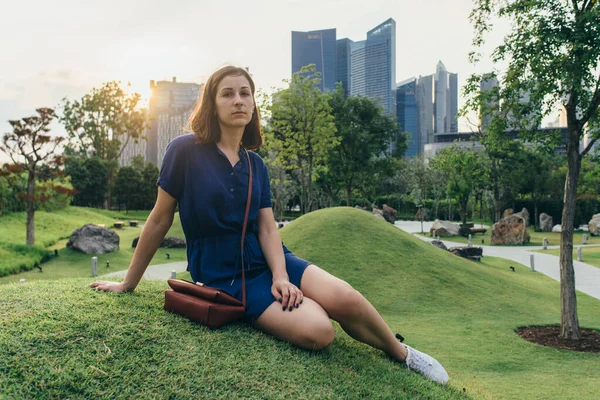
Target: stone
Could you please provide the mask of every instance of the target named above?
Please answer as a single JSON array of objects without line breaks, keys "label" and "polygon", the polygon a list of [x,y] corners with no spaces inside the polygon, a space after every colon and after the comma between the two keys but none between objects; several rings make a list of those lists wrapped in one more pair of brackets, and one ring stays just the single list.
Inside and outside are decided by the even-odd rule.
[{"label": "stone", "polygon": [[383,215],[383,210],[378,209],[377,207],[373,207],[372,210],[373,215],[374,215],[384,220],[385,220],[384,216]]},{"label": "stone", "polygon": [[562,228],[560,224],[557,225],[556,225],[552,228],[552,232],[558,233],[562,232]]},{"label": "stone", "polygon": [[383,216],[386,221],[391,223],[394,224],[396,220],[397,211],[393,208],[388,206],[387,204],[383,204]]},{"label": "stone", "polygon": [[506,209],[503,214],[503,216],[504,218],[509,216],[513,214],[514,212],[514,211],[511,207],[510,209]]},{"label": "stone", "polygon": [[502,219],[493,225],[491,236],[491,245],[509,245],[529,243],[530,239],[530,236],[526,228],[525,218],[516,215],[510,215]]},{"label": "stone", "polygon": [[415,221],[421,221],[421,220],[425,221],[429,221],[430,219],[430,217],[429,210],[428,210],[424,208],[420,208],[415,215]]},{"label": "stone", "polygon": [[86,254],[102,254],[111,252],[119,249],[120,238],[115,232],[110,229],[91,224],[87,224],[73,231],[66,246],[75,250],[81,251]]},{"label": "stone", "polygon": [[458,236],[460,231],[460,225],[458,224],[447,221],[443,221],[436,219],[432,225],[429,232],[430,236],[434,235],[438,237],[443,236]]},{"label": "stone", "polygon": [[[186,244],[185,240],[177,237],[168,237],[164,238],[159,247],[166,248],[186,248]],[[139,237],[137,237],[133,240],[132,244],[132,248],[134,248],[138,245]]]},{"label": "stone", "polygon": [[530,215],[527,209],[523,207],[522,211],[514,214],[515,215],[522,217],[525,221],[527,227],[530,225],[529,220]]},{"label": "stone", "polygon": [[588,226],[589,231],[591,236],[600,236],[600,214],[596,214],[594,215],[593,215],[591,220],[589,221]]},{"label": "stone", "polygon": [[483,251],[482,247],[472,247],[459,246],[448,249],[448,251],[458,256],[471,260],[475,261],[479,261],[483,255]]},{"label": "stone", "polygon": [[444,244],[442,241],[438,240],[434,240],[430,243],[433,245],[439,248],[447,251],[448,249]]},{"label": "stone", "polygon": [[541,213],[539,217],[540,229],[544,232],[552,232],[553,224],[553,217],[545,213]]}]

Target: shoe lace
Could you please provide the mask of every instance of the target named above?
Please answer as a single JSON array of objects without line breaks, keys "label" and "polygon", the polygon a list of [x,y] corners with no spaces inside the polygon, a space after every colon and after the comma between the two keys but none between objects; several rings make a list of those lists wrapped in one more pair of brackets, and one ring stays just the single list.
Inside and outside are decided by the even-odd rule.
[{"label": "shoe lace", "polygon": [[417,351],[411,348],[411,356],[407,365],[408,369],[413,369],[422,372],[427,372],[431,368],[431,364]]}]

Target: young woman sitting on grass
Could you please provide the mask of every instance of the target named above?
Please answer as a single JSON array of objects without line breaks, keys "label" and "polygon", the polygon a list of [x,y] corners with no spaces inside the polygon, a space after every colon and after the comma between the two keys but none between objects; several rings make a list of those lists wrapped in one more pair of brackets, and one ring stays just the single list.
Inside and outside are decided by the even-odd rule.
[{"label": "young woman sitting on grass", "polygon": [[[226,291],[241,300],[241,274],[238,257],[248,186],[248,164],[244,149],[255,150],[261,147],[263,139],[258,111],[254,99],[254,81],[244,69],[228,66],[217,71],[207,80],[201,100],[190,118],[191,134],[181,136],[173,140],[168,147],[161,166],[157,201],[145,224],[124,282],[97,281],[89,285],[97,290],[122,292],[134,290],[162,240],[171,226],[177,204],[186,238],[189,270],[193,280]],[[304,349],[324,349],[334,340],[334,330],[330,318],[338,322],[351,337],[383,351],[409,368],[439,383],[446,384],[448,377],[446,371],[435,359],[399,342],[374,307],[357,291],[348,284],[307,261],[295,256],[282,243],[272,210],[269,175],[263,160],[251,150],[249,154],[253,175],[252,198],[245,241],[244,258],[246,262],[247,321],[257,328]]]}]

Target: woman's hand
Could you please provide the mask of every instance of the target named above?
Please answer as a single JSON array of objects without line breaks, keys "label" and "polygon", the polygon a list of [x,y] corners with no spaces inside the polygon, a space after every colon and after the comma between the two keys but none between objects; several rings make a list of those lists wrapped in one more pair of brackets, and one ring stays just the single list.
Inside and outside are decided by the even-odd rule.
[{"label": "woman's hand", "polygon": [[294,307],[298,308],[303,301],[303,295],[302,291],[290,282],[289,283],[289,279],[281,278],[273,281],[272,289],[272,293],[276,300],[280,302],[282,305],[283,312],[287,310],[292,311]]},{"label": "woman's hand", "polygon": [[96,290],[111,292],[124,292],[126,291],[124,286],[122,282],[99,281],[97,281],[90,284],[88,286]]}]

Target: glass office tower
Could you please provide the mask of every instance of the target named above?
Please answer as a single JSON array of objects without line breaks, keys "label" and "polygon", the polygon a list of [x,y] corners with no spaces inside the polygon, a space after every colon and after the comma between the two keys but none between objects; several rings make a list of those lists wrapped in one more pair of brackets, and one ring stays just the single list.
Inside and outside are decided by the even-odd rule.
[{"label": "glass office tower", "polygon": [[411,157],[416,156],[419,152],[420,146],[419,123],[419,111],[417,105],[417,99],[416,95],[417,87],[417,79],[411,78],[398,84],[396,91],[396,111],[397,119],[402,131],[409,133],[410,136],[407,141],[407,149],[404,156]]},{"label": "glass office tower", "polygon": [[315,64],[317,72],[321,73],[321,81],[320,88],[322,91],[335,89],[336,75],[337,70],[336,65],[337,54],[336,35],[336,29],[326,29],[306,32],[292,31],[292,74],[299,71],[302,67],[311,64]]}]

